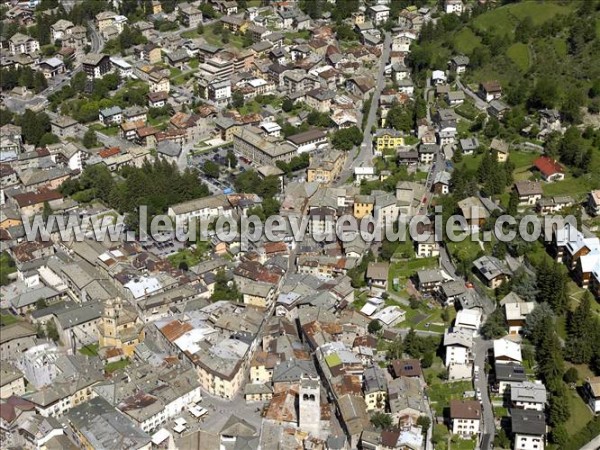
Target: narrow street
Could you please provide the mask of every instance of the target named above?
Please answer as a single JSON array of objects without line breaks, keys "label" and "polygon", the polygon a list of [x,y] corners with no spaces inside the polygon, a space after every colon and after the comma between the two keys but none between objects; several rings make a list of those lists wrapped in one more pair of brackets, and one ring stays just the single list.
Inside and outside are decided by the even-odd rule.
[{"label": "narrow street", "polygon": [[373,158],[372,142],[373,136],[371,130],[374,124],[376,125],[378,105],[381,92],[385,86],[385,67],[389,60],[391,49],[391,34],[386,32],[380,61],[380,65],[375,88],[367,118],[363,132],[363,141],[356,155],[353,159],[351,154],[355,154],[356,150],[351,150],[344,167],[335,185],[338,186],[345,184],[348,178],[353,175],[355,167],[360,167],[364,165],[370,165]]},{"label": "narrow street", "polygon": [[479,366],[479,378],[474,381],[474,387],[479,389],[481,393],[482,414],[483,422],[481,433],[480,449],[489,449],[493,444],[495,433],[495,426],[493,409],[489,395],[488,386],[488,375],[484,372],[486,357],[493,345],[493,341],[484,340],[480,337],[474,338],[474,345],[473,349],[474,355],[474,365]]}]

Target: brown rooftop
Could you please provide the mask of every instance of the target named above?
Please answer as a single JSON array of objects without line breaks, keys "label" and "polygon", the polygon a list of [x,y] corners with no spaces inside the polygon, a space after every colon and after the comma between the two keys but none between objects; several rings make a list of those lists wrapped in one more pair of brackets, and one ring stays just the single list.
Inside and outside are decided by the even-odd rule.
[{"label": "brown rooftop", "polygon": [[478,401],[474,400],[460,400],[454,399],[450,401],[450,417],[453,419],[457,418],[460,419],[468,419],[477,420],[481,419],[481,405]]}]

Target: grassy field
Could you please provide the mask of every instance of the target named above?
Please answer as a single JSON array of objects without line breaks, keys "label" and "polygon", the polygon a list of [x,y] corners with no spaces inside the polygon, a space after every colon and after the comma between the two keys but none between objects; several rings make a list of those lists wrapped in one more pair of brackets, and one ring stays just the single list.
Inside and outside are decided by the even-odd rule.
[{"label": "grassy field", "polygon": [[454,49],[459,53],[466,54],[470,54],[476,46],[477,47],[481,42],[481,38],[473,33],[471,29],[466,27],[461,30],[454,36],[453,43]]},{"label": "grassy field", "polygon": [[568,421],[564,424],[566,429],[572,437],[577,435],[593,417],[589,408],[583,400],[575,390],[569,390],[568,394],[567,394],[569,401],[571,415]]},{"label": "grassy field", "polygon": [[442,383],[431,385],[427,390],[432,406],[438,416],[442,416],[444,412],[444,409],[449,407],[449,403],[451,399],[462,399],[465,391],[473,390],[471,381],[457,381],[459,382]]},{"label": "grassy field", "polygon": [[515,25],[520,21],[527,17],[531,18],[534,25],[540,25],[551,19],[558,14],[568,14],[573,8],[577,2],[571,2],[571,4],[563,5],[553,1],[542,2],[532,1],[525,1],[521,3],[512,4],[497,8],[483,14],[475,19],[474,24],[478,29],[487,30],[492,30],[501,35],[506,34],[506,32],[514,33]]},{"label": "grassy field", "polygon": [[529,68],[530,63],[529,56],[529,51],[527,45],[522,43],[516,43],[507,48],[507,55],[519,68],[522,72],[526,72]]},{"label": "grassy field", "polygon": [[587,195],[594,186],[591,174],[586,175],[576,178],[569,174],[567,174],[564,181],[562,181],[551,183],[544,183],[542,187],[543,189],[544,195],[548,196],[561,195],[569,195],[577,199],[580,199]]},{"label": "grassy field", "polygon": [[[224,45],[222,39],[221,35],[216,34],[214,31],[214,25],[204,27],[204,32],[202,36],[209,44],[221,47]],[[243,40],[241,36],[235,35],[233,33],[229,33],[229,44],[239,49],[243,48]]]}]

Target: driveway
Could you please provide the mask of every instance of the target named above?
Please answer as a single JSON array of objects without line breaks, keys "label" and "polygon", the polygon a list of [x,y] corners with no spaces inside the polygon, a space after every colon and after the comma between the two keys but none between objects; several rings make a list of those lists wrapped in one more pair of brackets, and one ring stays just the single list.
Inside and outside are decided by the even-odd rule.
[{"label": "driveway", "polygon": [[483,111],[486,111],[488,106],[486,102],[484,101],[469,88],[463,85],[459,77],[457,77],[456,80],[457,85],[463,92],[474,100],[475,106],[479,109]]}]

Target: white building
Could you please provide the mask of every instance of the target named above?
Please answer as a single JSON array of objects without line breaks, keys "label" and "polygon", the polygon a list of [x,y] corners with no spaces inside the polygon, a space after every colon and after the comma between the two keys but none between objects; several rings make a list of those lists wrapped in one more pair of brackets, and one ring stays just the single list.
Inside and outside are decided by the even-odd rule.
[{"label": "white building", "polygon": [[547,393],[546,388],[541,381],[532,382],[528,381],[524,381],[524,382],[513,384],[510,391],[511,399],[511,403],[513,407],[528,410],[533,410],[541,412],[544,412],[545,406],[547,402]]},{"label": "white building", "polygon": [[122,78],[131,78],[133,75],[133,66],[120,57],[110,56],[110,60],[116,72]]},{"label": "white building", "polygon": [[385,23],[389,19],[390,13],[390,7],[383,5],[374,5],[369,7],[367,13],[375,25],[379,25]]},{"label": "white building", "polygon": [[470,330],[472,332],[477,332],[481,326],[482,318],[482,312],[477,309],[463,309],[457,312],[455,323],[455,328],[460,329]]},{"label": "white building", "polygon": [[498,364],[521,363],[522,361],[521,347],[520,344],[504,338],[495,340],[494,341],[493,345],[495,361]]},{"label": "white building", "polygon": [[445,365],[448,367],[453,364],[458,364],[465,365],[469,364],[472,360],[473,333],[471,331],[463,329],[459,329],[451,331],[447,330],[445,331],[443,344],[446,349]]},{"label": "white building", "polygon": [[445,10],[446,14],[455,14],[459,15],[463,13],[464,9],[464,4],[463,6],[462,0],[446,0],[445,3]]}]

